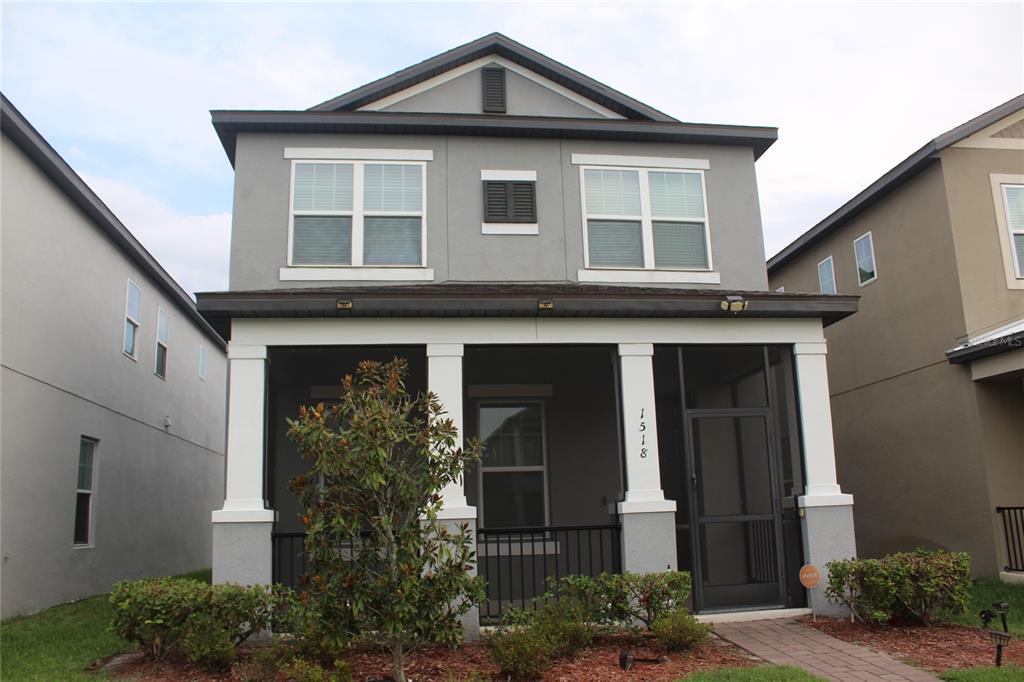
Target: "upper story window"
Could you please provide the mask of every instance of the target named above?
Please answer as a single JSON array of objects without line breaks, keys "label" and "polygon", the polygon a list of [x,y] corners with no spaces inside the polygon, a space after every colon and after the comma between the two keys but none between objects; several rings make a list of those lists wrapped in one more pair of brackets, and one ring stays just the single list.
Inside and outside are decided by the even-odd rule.
[{"label": "upper story window", "polygon": [[1024,279],[1024,185],[1012,184],[1002,184],[1002,190],[1009,240],[1015,268],[1015,276],[1019,279]]},{"label": "upper story window", "polygon": [[425,249],[424,210],[425,202],[424,163],[376,161],[317,162],[311,161],[294,161],[292,177],[292,209],[289,248],[289,265],[330,267],[347,266],[423,266]]},{"label": "upper story window", "polygon": [[877,272],[876,267],[872,233],[870,231],[854,240],[853,244],[854,248],[854,252],[858,275],[858,281],[861,286],[865,285],[877,279]]},{"label": "upper story window", "polygon": [[138,341],[138,335],[141,317],[141,289],[129,279],[127,285],[124,328],[123,333],[123,353],[133,359],[137,359]]},{"label": "upper story window", "polygon": [[157,321],[157,327],[155,361],[155,374],[162,379],[166,379],[169,337],[169,316],[162,308],[158,308]]},{"label": "upper story window", "polygon": [[92,506],[95,483],[95,453],[97,444],[97,440],[81,435],[77,472],[76,495],[73,542],[76,546],[88,546],[92,540]]},{"label": "upper story window", "polygon": [[833,260],[831,255],[825,259],[818,263],[817,270],[818,268],[819,289],[822,294],[836,294],[837,290]]},{"label": "upper story window", "polygon": [[198,378],[205,381],[207,371],[206,360],[206,348],[200,344],[199,348],[198,361]]},{"label": "upper story window", "polygon": [[606,167],[582,167],[585,219],[586,267],[591,268],[622,268],[684,270],[709,270],[711,266],[708,224],[703,175],[701,171]]}]

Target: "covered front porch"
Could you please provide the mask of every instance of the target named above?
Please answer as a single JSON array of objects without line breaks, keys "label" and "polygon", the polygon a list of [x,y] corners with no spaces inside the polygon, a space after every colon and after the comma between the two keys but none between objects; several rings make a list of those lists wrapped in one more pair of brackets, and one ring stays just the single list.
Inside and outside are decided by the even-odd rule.
[{"label": "covered front porch", "polygon": [[[225,509],[214,513],[214,580],[252,583],[291,582],[304,570],[296,505],[286,481],[306,467],[284,437],[284,421],[303,402],[329,400],[341,376],[360,360],[406,356],[412,369],[409,387],[436,392],[467,436],[479,436],[489,447],[481,465],[444,490],[446,521],[472,524],[478,536],[478,571],[488,580],[488,599],[469,627],[496,621],[510,605],[522,605],[541,592],[548,576],[624,571],[643,572],[685,569],[694,574],[696,611],[802,606],[808,598],[794,577],[803,561],[817,564],[854,554],[850,499],[836,485],[821,323],[815,319],[762,320],[725,318],[684,320],[235,320],[232,326],[228,477]],[[809,598],[816,611],[828,610],[819,590]]]}]

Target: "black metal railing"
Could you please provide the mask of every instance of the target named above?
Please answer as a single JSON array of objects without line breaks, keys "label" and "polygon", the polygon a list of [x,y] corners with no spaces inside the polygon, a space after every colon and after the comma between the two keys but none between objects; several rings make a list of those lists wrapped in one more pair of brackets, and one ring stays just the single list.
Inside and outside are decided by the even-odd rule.
[{"label": "black metal railing", "polygon": [[597,576],[602,573],[621,573],[621,526],[614,524],[582,526],[555,526],[524,528],[477,529],[477,570],[486,582],[486,597],[480,608],[480,624],[485,625],[498,623],[510,607],[532,608],[534,598],[545,594],[549,578],[557,579],[570,575]]},{"label": "black metal railing", "polygon": [[1001,515],[1007,552],[1007,561],[1006,570],[1024,572],[1024,507],[1001,507],[996,507],[996,512]]},{"label": "black metal railing", "polygon": [[308,567],[308,557],[304,549],[305,532],[300,531],[296,532],[272,532],[272,581],[276,584],[281,584],[295,588],[298,584],[299,576],[306,574]]}]

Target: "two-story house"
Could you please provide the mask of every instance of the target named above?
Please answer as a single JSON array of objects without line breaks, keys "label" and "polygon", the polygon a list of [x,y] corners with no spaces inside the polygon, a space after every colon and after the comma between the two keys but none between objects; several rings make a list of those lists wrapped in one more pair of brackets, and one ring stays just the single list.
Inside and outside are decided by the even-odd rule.
[{"label": "two-story house", "polygon": [[[768,292],[754,163],[777,138],[773,128],[683,123],[499,34],[491,34],[303,111],[213,111],[213,124],[236,173],[229,291],[198,295],[199,310],[229,341],[230,378],[227,497],[214,516],[214,580],[252,583],[291,582],[303,569],[301,524],[287,480],[307,467],[285,437],[285,421],[302,404],[336,395],[338,379],[361,359],[405,356],[412,366],[411,386],[436,392],[465,435],[479,437],[487,447],[481,465],[444,491],[444,518],[476,527],[479,569],[490,590],[479,619],[493,623],[503,609],[542,592],[545,576],[606,571],[693,571],[697,611],[806,607],[807,595],[796,578],[801,565],[854,555],[851,496],[841,492],[835,472],[823,328],[855,312],[856,297]],[[827,608],[818,587],[811,605]]]},{"label": "two-story house", "polygon": [[0,423],[0,509],[2,545],[0,584],[3,617],[33,612],[50,605],[106,592],[116,580],[181,573],[208,567],[211,561],[209,513],[219,506],[223,494],[227,365],[224,341],[198,313],[192,300],[47,141],[6,98],[0,96],[0,214],[2,265],[0,341]]},{"label": "two-story house", "polygon": [[1019,96],[933,139],[768,261],[771,288],[861,295],[859,313],[827,328],[829,376],[839,469],[844,487],[858,499],[856,518],[858,548],[868,556],[923,546],[969,551],[976,575],[1024,579],[1024,200],[1024,96]]}]

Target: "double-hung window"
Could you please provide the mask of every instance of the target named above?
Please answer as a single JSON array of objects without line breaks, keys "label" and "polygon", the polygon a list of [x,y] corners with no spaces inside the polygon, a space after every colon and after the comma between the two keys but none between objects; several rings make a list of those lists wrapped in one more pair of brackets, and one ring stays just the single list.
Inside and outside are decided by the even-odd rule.
[{"label": "double-hung window", "polygon": [[123,353],[133,359],[137,359],[138,341],[138,334],[140,326],[141,312],[141,289],[132,281],[128,280],[127,287],[123,336]]},{"label": "double-hung window", "polygon": [[1024,185],[1016,184],[1001,184],[1007,226],[1009,233],[1009,245],[1014,267],[1014,273],[1017,279],[1024,279]]},{"label": "double-hung window", "polygon": [[480,471],[479,487],[482,524],[484,528],[541,527],[547,523],[547,483],[543,404],[539,401],[521,401],[517,402],[481,402],[478,413],[480,439],[484,448]]},{"label": "double-hung window", "polygon": [[586,264],[588,268],[617,268],[706,271],[712,269],[703,172],[698,170],[604,167],[586,167],[582,167],[586,237]]},{"label": "double-hung window", "polygon": [[206,375],[206,350],[205,346],[199,345],[198,362],[198,378],[205,381]]},{"label": "double-hung window", "polygon": [[831,254],[827,258],[818,263],[817,267],[819,283],[819,289],[822,294],[836,294],[837,290],[833,260]]},{"label": "double-hung window", "polygon": [[93,496],[95,484],[95,455],[97,440],[82,436],[80,440],[77,475],[73,544],[82,546],[91,544],[92,528],[91,517]]},{"label": "double-hung window", "polygon": [[377,161],[354,161],[334,162],[297,160],[293,162],[292,201],[289,259],[290,266],[346,267],[371,266],[423,266],[425,249],[424,210],[424,163]]},{"label": "double-hung window", "polygon": [[853,241],[855,259],[857,267],[858,277],[858,281],[861,286],[874,281],[877,277],[872,233],[868,232]]},{"label": "double-hung window", "polygon": [[169,316],[162,308],[158,308],[157,321],[157,336],[155,352],[155,374],[162,379],[166,379],[168,353],[169,335]]}]

